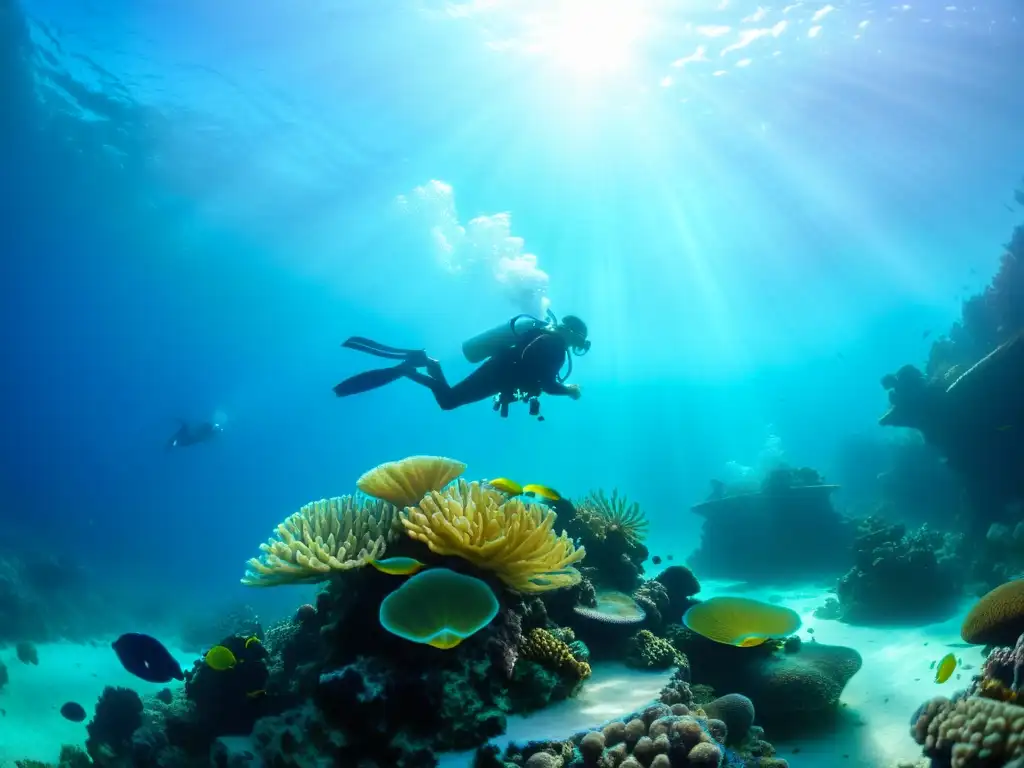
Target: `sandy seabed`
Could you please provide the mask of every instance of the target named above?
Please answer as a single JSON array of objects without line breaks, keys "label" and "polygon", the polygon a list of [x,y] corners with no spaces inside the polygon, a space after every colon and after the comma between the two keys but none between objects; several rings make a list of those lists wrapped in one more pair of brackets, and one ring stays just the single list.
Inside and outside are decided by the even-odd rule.
[{"label": "sandy seabed", "polygon": [[[766,734],[793,768],[881,768],[919,759],[920,751],[909,736],[909,719],[920,703],[937,694],[948,695],[965,684],[982,663],[981,647],[961,647],[959,627],[968,604],[950,620],[928,626],[892,629],[855,627],[813,617],[813,612],[829,595],[821,589],[766,589],[741,594],[786,605],[800,613],[805,623],[799,633],[802,639],[853,647],[863,655],[863,667],[843,692],[843,711],[836,730],[806,740],[778,741]],[[39,645],[39,666],[24,665],[16,659],[13,647],[0,651],[0,660],[7,665],[11,679],[0,695],[0,768],[13,768],[15,759],[56,760],[61,744],[85,745],[85,723],[71,723],[58,713],[65,701],[78,701],[89,711],[106,685],[130,687],[147,696],[166,686],[145,683],[126,672],[106,642],[92,645],[56,644]],[[562,738],[638,709],[653,699],[670,674],[640,672],[615,664],[598,664],[580,696],[530,716],[509,718],[508,733],[495,743]],[[935,683],[931,664],[951,650],[970,667],[941,687]],[[444,755],[443,768],[470,765],[469,755]],[[728,584],[705,582],[701,598],[724,593]],[[170,649],[187,669],[194,656]]]}]

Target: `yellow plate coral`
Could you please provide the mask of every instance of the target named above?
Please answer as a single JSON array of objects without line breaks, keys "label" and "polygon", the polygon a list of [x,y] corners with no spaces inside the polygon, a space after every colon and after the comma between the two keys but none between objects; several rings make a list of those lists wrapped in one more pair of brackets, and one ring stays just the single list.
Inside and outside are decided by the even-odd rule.
[{"label": "yellow plate coral", "polygon": [[363,474],[357,481],[357,487],[366,495],[386,501],[400,508],[417,504],[429,491],[439,491],[455,479],[462,475],[466,468],[464,463],[443,457],[429,456],[413,456],[398,461],[382,464]]},{"label": "yellow plate coral", "polygon": [[715,642],[742,647],[751,647],[760,645],[770,639],[787,637],[797,631],[802,623],[799,615],[791,609],[747,598],[723,596],[710,599],[692,606],[683,616],[683,624],[692,631]]}]

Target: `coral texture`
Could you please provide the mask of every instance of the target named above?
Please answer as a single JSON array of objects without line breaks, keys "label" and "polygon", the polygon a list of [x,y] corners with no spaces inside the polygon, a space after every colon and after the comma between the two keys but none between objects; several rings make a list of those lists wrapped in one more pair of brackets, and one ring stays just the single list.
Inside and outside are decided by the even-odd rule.
[{"label": "coral texture", "polygon": [[443,457],[429,456],[412,456],[401,460],[382,464],[363,474],[357,481],[357,488],[367,495],[387,502],[401,509],[416,504],[430,491],[439,491],[451,482],[462,475],[466,468],[464,463]]},{"label": "coral texture", "polygon": [[574,585],[580,581],[580,573],[572,566],[586,555],[584,548],[577,548],[566,534],[556,535],[554,528],[556,514],[540,505],[525,505],[518,498],[508,499],[499,492],[483,487],[480,483],[459,481],[442,492],[434,491],[424,497],[416,507],[401,512],[401,522],[410,537],[427,545],[435,554],[462,558],[483,570],[492,572],[511,589],[526,593],[541,592]]},{"label": "coral texture", "polygon": [[579,660],[574,656],[568,644],[554,637],[551,632],[538,628],[530,631],[523,640],[520,650],[522,657],[536,661],[543,665],[556,670],[565,672],[578,679],[584,679],[590,676],[591,669],[588,663]]},{"label": "coral texture", "polygon": [[275,536],[261,546],[262,555],[249,561],[243,585],[263,587],[297,583],[313,583],[326,580],[335,572],[361,567],[371,559],[382,557],[389,540],[394,536],[395,508],[385,503],[358,500],[350,495],[308,503],[277,527]]}]

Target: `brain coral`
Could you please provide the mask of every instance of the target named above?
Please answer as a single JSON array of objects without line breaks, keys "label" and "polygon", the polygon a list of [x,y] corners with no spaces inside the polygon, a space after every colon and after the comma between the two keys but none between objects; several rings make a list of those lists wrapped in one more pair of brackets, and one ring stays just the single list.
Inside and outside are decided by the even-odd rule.
[{"label": "brain coral", "polygon": [[969,612],[962,625],[961,634],[964,641],[972,644],[1013,646],[1018,638],[1024,631],[1024,579],[1018,579],[1000,585],[982,597]]},{"label": "brain coral", "polygon": [[708,717],[720,720],[726,724],[728,732],[728,738],[727,743],[732,744],[742,742],[746,737],[754,721],[755,713],[753,702],[747,697],[741,694],[733,693],[718,698],[703,706]]}]

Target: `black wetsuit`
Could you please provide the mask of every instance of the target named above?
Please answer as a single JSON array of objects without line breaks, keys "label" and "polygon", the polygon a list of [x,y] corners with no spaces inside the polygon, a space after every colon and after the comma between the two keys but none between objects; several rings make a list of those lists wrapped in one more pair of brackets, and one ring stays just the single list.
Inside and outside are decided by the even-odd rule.
[{"label": "black wetsuit", "polygon": [[558,375],[565,362],[567,349],[560,335],[546,329],[535,329],[520,335],[515,346],[502,350],[482,363],[476,370],[454,385],[449,385],[438,362],[431,359],[426,365],[426,375],[413,368],[405,369],[404,376],[430,389],[441,409],[449,410],[497,396],[504,401],[511,401],[517,390],[531,398],[543,393],[555,395],[568,395],[573,390],[558,381]]}]

